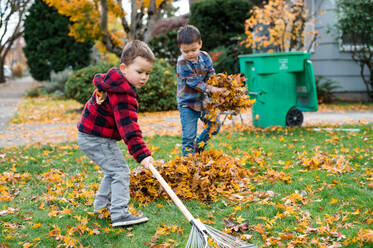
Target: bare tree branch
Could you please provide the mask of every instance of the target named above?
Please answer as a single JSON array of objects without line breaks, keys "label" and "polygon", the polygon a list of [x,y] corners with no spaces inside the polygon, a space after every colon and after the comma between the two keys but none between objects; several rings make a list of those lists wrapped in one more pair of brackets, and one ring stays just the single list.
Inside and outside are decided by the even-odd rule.
[{"label": "bare tree branch", "polygon": [[5,59],[11,48],[16,40],[22,36],[24,32],[23,27],[23,20],[25,16],[27,10],[29,6],[32,2],[32,0],[0,0],[0,26],[1,30],[0,39],[0,83],[5,82],[4,72],[3,70]]}]

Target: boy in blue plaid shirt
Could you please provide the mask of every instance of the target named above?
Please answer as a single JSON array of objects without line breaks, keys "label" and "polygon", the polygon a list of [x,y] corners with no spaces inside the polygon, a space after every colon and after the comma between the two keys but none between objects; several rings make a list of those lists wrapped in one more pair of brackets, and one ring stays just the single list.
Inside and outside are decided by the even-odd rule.
[{"label": "boy in blue plaid shirt", "polygon": [[[223,95],[227,95],[227,90],[223,88],[218,88],[205,83],[215,72],[212,61],[208,53],[200,50],[202,46],[202,42],[199,30],[195,26],[189,25],[180,28],[177,34],[177,41],[181,54],[178,58],[176,69],[177,73],[177,98],[182,128],[182,155],[186,156],[191,153],[199,152],[203,151],[210,137],[209,131],[212,124],[208,118],[205,118],[206,112],[205,110],[207,106],[209,93],[219,93]],[[197,133],[197,127],[198,119],[201,119],[207,126],[196,139]],[[220,123],[218,128],[211,133],[214,136],[220,131]]]}]

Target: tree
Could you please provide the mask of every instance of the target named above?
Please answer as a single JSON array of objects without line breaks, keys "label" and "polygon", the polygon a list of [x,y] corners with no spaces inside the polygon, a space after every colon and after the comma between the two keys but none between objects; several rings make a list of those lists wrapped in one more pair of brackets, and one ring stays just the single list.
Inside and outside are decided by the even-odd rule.
[{"label": "tree", "polygon": [[147,42],[151,41],[152,31],[157,21],[161,18],[162,12],[172,0],[130,0],[131,6],[131,10],[130,23],[126,18],[127,13],[124,11],[122,0],[98,0],[94,1],[88,0],[43,0],[49,5],[55,7],[59,13],[69,17],[74,23],[70,28],[70,35],[74,36],[77,40],[83,41],[92,40],[102,42],[108,51],[113,53],[120,57],[125,37],[132,40],[137,39]]},{"label": "tree", "polygon": [[[338,38],[341,44],[348,44],[353,60],[360,65],[360,74],[366,87],[370,99],[373,100],[373,18],[372,20],[373,7],[372,0],[356,0],[352,1],[348,0],[338,0],[336,8],[337,14],[337,22],[336,27],[340,34]],[[367,76],[365,70],[367,68],[370,76]]]},{"label": "tree", "polygon": [[32,0],[0,0],[0,83],[4,83],[6,81],[4,75],[4,67],[5,59],[7,55],[15,41],[23,35],[23,27],[22,22],[31,1]]},{"label": "tree", "polygon": [[318,14],[318,9],[320,8],[322,1],[318,1],[319,5],[313,13],[309,13],[306,7],[304,0],[296,0],[292,1],[282,0],[270,0],[261,7],[256,6],[251,12],[251,17],[245,21],[245,34],[248,36],[244,42],[248,48],[250,47],[259,51],[276,52],[281,52],[305,50],[310,50],[317,37],[317,31],[309,31],[308,35],[312,38],[307,47],[305,40],[306,34],[306,24],[314,21],[315,16]]},{"label": "tree", "polygon": [[92,43],[84,42],[78,42],[72,37],[68,35],[70,22],[68,18],[59,14],[55,8],[50,7],[41,0],[36,0],[29,10],[29,14],[26,16],[24,26],[25,26],[24,37],[26,44],[24,51],[31,74],[36,80],[45,80],[49,79],[51,71],[59,72],[69,67],[76,69],[89,65]]},{"label": "tree", "polygon": [[228,46],[236,42],[232,38],[236,37],[244,32],[244,22],[249,16],[249,12],[252,7],[252,4],[250,0],[232,0],[228,1],[224,0],[206,0],[202,1],[195,1],[191,6],[189,23],[195,26],[200,30],[203,42],[203,48],[209,51],[219,46]]}]

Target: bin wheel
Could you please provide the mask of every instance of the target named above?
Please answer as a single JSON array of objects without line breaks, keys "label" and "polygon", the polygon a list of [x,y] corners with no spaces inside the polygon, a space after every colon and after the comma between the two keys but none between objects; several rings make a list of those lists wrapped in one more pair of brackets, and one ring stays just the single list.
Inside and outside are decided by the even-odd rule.
[{"label": "bin wheel", "polygon": [[288,112],[286,118],[286,125],[289,126],[301,126],[303,122],[303,116],[302,112],[298,109],[293,107]]}]

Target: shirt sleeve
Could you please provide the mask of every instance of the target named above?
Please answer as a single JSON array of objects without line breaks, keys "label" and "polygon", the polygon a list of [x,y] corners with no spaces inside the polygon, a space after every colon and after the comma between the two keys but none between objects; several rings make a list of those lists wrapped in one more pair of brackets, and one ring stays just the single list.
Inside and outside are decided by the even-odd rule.
[{"label": "shirt sleeve", "polygon": [[205,54],[206,58],[206,67],[208,68],[208,72],[206,77],[206,81],[213,75],[215,75],[215,71],[213,65],[213,63],[209,55],[207,53]]},{"label": "shirt sleeve", "polygon": [[137,111],[136,100],[132,97],[127,94],[117,94],[109,93],[109,101],[113,109],[114,116],[116,124],[118,130],[120,135],[124,141],[128,148],[129,153],[134,157],[136,161],[140,163],[143,159],[151,155],[150,151],[146,145],[143,139],[141,130],[137,122]]},{"label": "shirt sleeve", "polygon": [[177,74],[181,81],[182,80],[187,85],[201,92],[206,92],[206,88],[207,84],[204,81],[201,75],[198,75],[189,64],[185,61],[179,61],[177,65]]}]

